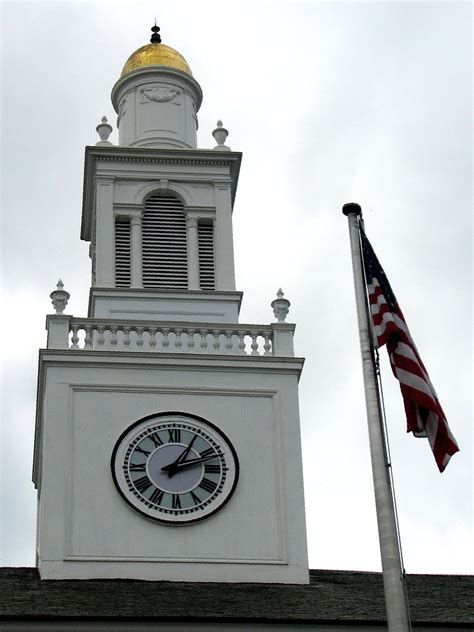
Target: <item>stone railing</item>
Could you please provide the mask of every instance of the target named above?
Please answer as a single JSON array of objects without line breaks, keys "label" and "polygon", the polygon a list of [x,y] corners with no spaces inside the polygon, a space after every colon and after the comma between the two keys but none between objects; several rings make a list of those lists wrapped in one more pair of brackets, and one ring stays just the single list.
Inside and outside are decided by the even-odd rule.
[{"label": "stone railing", "polygon": [[62,314],[47,315],[48,349],[127,351],[165,353],[248,355],[253,356],[293,356],[293,339],[294,325],[282,322],[265,325],[252,325],[187,322],[159,322],[140,320],[81,319]]}]

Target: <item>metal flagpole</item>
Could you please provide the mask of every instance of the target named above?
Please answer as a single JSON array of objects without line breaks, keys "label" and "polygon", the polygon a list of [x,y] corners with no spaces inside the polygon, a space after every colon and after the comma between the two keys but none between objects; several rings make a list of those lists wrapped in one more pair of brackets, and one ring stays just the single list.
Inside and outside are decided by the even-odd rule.
[{"label": "metal flagpole", "polygon": [[404,584],[403,570],[390,473],[386,450],[386,441],[383,425],[374,354],[369,327],[369,316],[366,286],[363,273],[358,222],[361,215],[361,207],[353,202],[344,205],[342,211],[348,218],[354,281],[361,352],[369,437],[378,528],[388,628],[390,632],[409,632],[411,628],[408,606]]}]

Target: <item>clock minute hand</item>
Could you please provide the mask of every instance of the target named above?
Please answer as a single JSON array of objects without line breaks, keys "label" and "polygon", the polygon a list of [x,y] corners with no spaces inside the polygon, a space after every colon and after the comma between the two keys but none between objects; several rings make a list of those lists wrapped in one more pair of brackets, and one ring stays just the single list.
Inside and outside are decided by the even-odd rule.
[{"label": "clock minute hand", "polygon": [[176,465],[183,461],[186,457],[191,449],[192,446],[197,437],[195,434],[189,444],[177,459],[174,464]]},{"label": "clock minute hand", "polygon": [[194,435],[189,444],[184,450],[177,458],[175,461],[161,468],[163,472],[164,471],[168,471],[168,477],[172,477],[176,473],[178,465],[185,459],[191,449],[194,442],[198,435]]},{"label": "clock minute hand", "polygon": [[212,455],[204,457],[192,459],[184,461],[182,461],[176,464],[176,467],[179,468],[185,467],[198,464],[203,462],[224,455],[221,453],[217,453]]}]

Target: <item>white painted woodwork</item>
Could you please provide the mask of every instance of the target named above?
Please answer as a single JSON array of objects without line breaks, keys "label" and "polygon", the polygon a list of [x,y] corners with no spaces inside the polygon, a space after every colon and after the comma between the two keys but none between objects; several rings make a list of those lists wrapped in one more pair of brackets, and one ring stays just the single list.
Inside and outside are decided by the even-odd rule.
[{"label": "white painted woodwork", "polygon": [[[212,356],[212,361],[201,355],[156,354],[90,351],[41,351],[35,469],[35,478],[40,489],[39,504],[38,559],[42,578],[128,577],[154,580],[307,583],[308,579],[297,387],[303,363],[301,359],[252,356]],[[117,438],[133,422],[147,415],[168,410],[191,412],[217,424],[232,442],[239,456],[241,470],[236,492],[222,510],[205,521],[187,526],[171,527],[145,519],[126,504],[115,489],[110,472],[110,457]]]},{"label": "white painted woodwork", "polygon": [[48,348],[140,351],[141,352],[211,353],[218,354],[243,355],[247,354],[268,356],[293,357],[293,337],[295,325],[291,324],[251,325],[247,324],[225,325],[214,323],[135,320],[76,318],[64,315],[49,315],[46,322],[48,333]]},{"label": "white painted woodwork", "polygon": [[114,261],[114,241],[113,184],[114,178],[110,176],[97,177],[96,184],[96,208],[100,210],[100,221],[96,221],[96,244],[101,246],[95,248],[96,265],[95,269],[96,273],[96,285],[103,287],[114,287],[115,268]]},{"label": "white painted woodwork", "polygon": [[151,320],[229,323],[237,323],[242,297],[242,292],[215,292],[183,290],[141,290],[122,288],[91,288],[89,304],[89,316],[96,318],[109,318]]},{"label": "white painted woodwork", "polygon": [[[145,66],[118,80],[111,94],[118,116],[120,146],[86,147],[81,238],[91,242],[92,280],[87,318],[59,314],[47,316],[48,349],[40,352],[34,467],[34,479],[38,489],[37,557],[41,578],[132,578],[153,580],[305,583],[309,581],[306,542],[297,386],[304,360],[293,356],[293,325],[281,322],[268,325],[238,324],[242,293],[235,290],[232,214],[242,156],[221,144],[218,151],[196,149],[196,116],[202,97],[198,82],[181,72]],[[235,446],[241,467],[238,485],[230,501],[218,513],[199,523],[176,526],[163,525],[143,517],[122,500],[113,483],[110,467],[111,453],[118,438],[129,425],[149,414],[176,410],[204,417],[223,431]]]},{"label": "white painted woodwork", "polygon": [[221,290],[227,290],[235,288],[234,257],[232,231],[232,214],[231,191],[230,183],[223,182],[215,185],[215,200],[216,206],[215,235],[216,279],[216,289]]},{"label": "white painted woodwork", "polygon": [[162,148],[197,148],[197,115],[202,99],[202,91],[197,81],[185,73],[178,70],[145,66],[130,73],[119,79],[112,90],[112,103],[118,115],[117,122],[119,133],[119,144],[123,146]]},{"label": "white painted woodwork", "polygon": [[[116,218],[130,218],[143,214],[148,200],[160,197],[174,199],[181,204],[187,228],[187,279],[180,282],[181,290],[199,290],[199,238],[197,248],[188,223],[193,219],[204,224],[213,223],[214,269],[216,291],[235,292],[235,281],[233,257],[232,208],[240,163],[240,154],[226,155],[222,152],[151,150],[143,149],[125,150],[115,147],[102,148],[87,147],[86,154],[85,192],[83,210],[82,239],[91,240],[92,266],[95,273],[93,289],[126,288],[125,282],[116,275],[115,264],[117,245],[114,233]],[[169,311],[167,302],[156,312],[156,304],[162,302],[161,288],[155,287],[156,293],[141,297],[142,309],[138,318],[145,318]],[[189,300],[181,312],[170,315],[170,319],[210,320],[210,312],[202,313],[202,306],[189,294]],[[135,274],[132,284],[146,286],[146,275],[143,269],[141,285],[138,255],[132,257],[131,274]],[[133,242],[132,254],[138,252],[138,225]],[[142,220],[142,247],[146,245],[145,216]],[[228,304],[220,306],[219,313],[227,313]],[[134,317],[134,307],[122,317]],[[103,313],[89,312],[90,316],[102,317]],[[238,317],[238,308],[233,310],[234,323]],[[116,297],[110,294],[109,299],[116,304]],[[110,311],[116,310],[116,305],[109,304]],[[122,250],[120,263],[124,262],[125,256]],[[211,289],[210,283],[201,290]],[[97,189],[95,197],[90,192]],[[217,315],[217,319],[220,323],[223,319]],[[123,302],[119,310],[124,311]]]}]

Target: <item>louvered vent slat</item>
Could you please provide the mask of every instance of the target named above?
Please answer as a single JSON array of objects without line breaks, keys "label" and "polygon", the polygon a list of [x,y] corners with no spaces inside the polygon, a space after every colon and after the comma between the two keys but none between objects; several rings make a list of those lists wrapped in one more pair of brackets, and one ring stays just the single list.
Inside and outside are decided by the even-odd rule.
[{"label": "louvered vent slat", "polygon": [[199,266],[200,286],[202,290],[215,290],[215,276],[214,253],[214,227],[212,223],[200,223],[198,225]]},{"label": "louvered vent slat", "polygon": [[130,221],[126,218],[117,217],[115,220],[115,281],[116,287],[130,287],[130,283],[131,279],[130,274]]},{"label": "louvered vent slat", "polygon": [[143,241],[142,247],[143,257],[143,284],[145,288],[170,288],[187,289],[187,254],[186,221],[183,211],[183,205],[178,199],[171,196],[153,196],[146,200],[142,227]]}]

